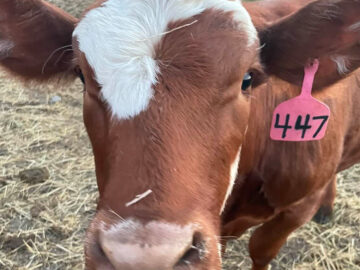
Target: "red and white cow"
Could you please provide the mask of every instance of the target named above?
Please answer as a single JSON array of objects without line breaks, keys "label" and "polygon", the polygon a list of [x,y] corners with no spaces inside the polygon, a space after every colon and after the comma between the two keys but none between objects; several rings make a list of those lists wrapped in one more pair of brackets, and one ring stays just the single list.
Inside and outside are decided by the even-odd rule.
[{"label": "red and white cow", "polygon": [[[255,232],[250,242],[250,252],[254,270],[265,269],[291,232],[309,219],[321,204],[327,206],[333,203],[323,199],[323,194],[332,195],[331,182],[336,172],[357,161],[356,107],[352,105],[360,94],[357,74],[346,76],[359,67],[360,15],[360,2],[355,0],[318,1],[293,14],[289,14],[310,1],[299,1],[291,5],[284,1],[250,3],[244,8],[240,1],[220,0],[114,0],[98,1],[88,10],[80,21],[41,0],[0,0],[0,64],[11,73],[26,80],[47,81],[61,76],[68,80],[78,76],[84,81],[84,121],[93,147],[100,198],[97,213],[89,228],[85,248],[87,269],[153,270],[221,269],[219,235],[237,236],[251,226],[263,223]],[[297,143],[272,142],[268,137],[270,115],[276,104],[299,93],[304,64],[315,56],[322,62],[315,83],[315,95],[330,106],[333,114],[325,138],[319,142]]]},{"label": "red and white cow", "polygon": [[[260,3],[249,3],[245,6],[251,15],[258,30],[262,48],[260,54],[263,67],[268,79],[266,83],[253,89],[252,95],[249,124],[242,146],[241,157],[236,184],[223,215],[222,235],[232,237],[239,236],[249,228],[256,225],[263,224],[255,230],[250,240],[249,248],[254,270],[267,269],[269,263],[276,255],[290,233],[308,221],[316,214],[315,220],[321,223],[326,221],[331,214],[336,191],[336,173],[349,167],[360,161],[360,127],[359,123],[360,111],[357,104],[360,100],[360,15],[360,1],[317,1],[280,20],[284,13],[309,1],[275,1]],[[273,117],[272,113],[279,104],[300,94],[306,60],[319,57],[320,67],[315,79],[313,96],[329,106],[331,114],[325,137],[321,141],[301,142],[284,142],[271,140],[269,135]]]}]

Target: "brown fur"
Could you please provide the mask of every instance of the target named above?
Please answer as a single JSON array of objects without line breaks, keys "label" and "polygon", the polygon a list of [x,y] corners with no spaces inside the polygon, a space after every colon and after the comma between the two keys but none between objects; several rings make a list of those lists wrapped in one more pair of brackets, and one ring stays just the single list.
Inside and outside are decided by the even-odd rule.
[{"label": "brown fur", "polygon": [[[257,27],[263,48],[260,52],[258,44],[246,49],[246,34],[236,28],[229,14],[212,10],[196,16],[197,22],[167,34],[156,48],[156,58],[161,65],[154,98],[146,111],[130,120],[117,120],[112,118],[106,103],[99,96],[100,88],[84,55],[78,51],[77,41],[73,40],[73,51],[56,51],[60,47],[69,45],[76,20],[62,11],[40,0],[3,0],[0,4],[0,64],[13,73],[25,79],[45,80],[60,74],[75,74],[73,59],[84,75],[86,82],[86,91],[84,95],[84,121],[93,147],[100,198],[97,213],[88,231],[86,245],[86,269],[114,269],[102,251],[98,240],[101,226],[109,227],[125,218],[135,218],[144,223],[154,220],[179,224],[196,223],[202,228],[195,233],[205,239],[206,256],[191,268],[204,270],[221,268],[217,249],[218,235],[239,236],[251,226],[262,224],[254,233],[249,244],[254,270],[264,270],[286,240],[288,235],[311,218],[321,206],[331,210],[335,194],[335,174],[359,161],[359,126],[357,122],[360,112],[356,103],[360,94],[359,52],[359,33],[349,27],[360,20],[360,2],[352,0],[332,1],[319,0],[306,6],[310,1],[292,1],[276,0],[246,4]],[[316,142],[295,143],[271,141],[268,134],[273,110],[279,103],[299,94],[304,62],[313,57],[320,57],[321,66],[315,81],[315,96],[330,106],[332,113],[325,139]],[[220,219],[219,214],[229,182],[229,168],[234,160],[240,144],[242,144],[241,161],[236,186]],[[349,71],[356,71],[341,77],[330,57],[337,54],[349,56]],[[255,75],[252,92],[240,90],[243,76],[249,69]],[[149,196],[129,208],[125,205],[135,197],[149,189],[153,191]],[[171,23],[169,30],[185,24],[191,20]],[[92,8],[99,6],[103,2],[98,0]]]},{"label": "brown fur", "polygon": [[347,56],[351,58],[347,66],[350,72],[356,70],[360,65],[360,49],[359,42],[360,32],[351,31],[351,26],[359,21],[359,16],[360,2],[352,0],[344,0],[339,2],[335,1],[318,1],[311,3],[299,11],[296,15],[286,17],[260,32],[260,36],[261,42],[264,46],[261,52],[261,59],[266,69],[266,73],[270,75],[274,75],[293,84],[302,85],[303,68],[308,60],[308,59],[319,58],[321,64],[314,83],[315,90],[328,86],[343,78],[343,74],[339,74],[335,62],[330,59],[335,55]]},{"label": "brown fur", "polygon": [[[330,54],[348,47],[353,59],[359,59],[358,45],[360,34],[350,33],[345,29],[360,19],[360,2],[344,1],[337,4],[321,1],[309,5],[299,12],[267,28],[260,36],[268,42],[262,51],[262,57],[267,73],[279,76],[285,80],[271,75],[267,83],[254,91],[251,105],[249,126],[243,146],[238,181],[223,218],[224,222],[223,232],[225,236],[238,236],[254,225],[262,224],[253,234],[250,241],[250,254],[253,260],[253,270],[264,270],[273,257],[274,258],[289,234],[309,220],[321,208],[319,215],[330,214],[335,194],[335,174],[360,161],[359,148],[360,137],[358,119],[360,115],[357,102],[360,98],[360,70],[348,76],[339,76],[334,63],[329,61]],[[301,87],[289,83],[304,72],[296,71],[295,64],[302,68],[307,58],[320,56],[321,67],[316,79],[314,96],[328,105],[331,111],[331,117],[325,138],[320,141],[296,143],[272,141],[269,136],[273,110],[278,104],[299,94]],[[328,19],[318,16],[308,19],[311,9],[319,13],[325,4],[331,15]],[[294,23],[303,25],[310,21],[314,26],[310,29],[296,28]],[[360,63],[356,60],[350,64],[350,71],[358,68]],[[271,35],[277,40],[267,39],[266,35]],[[292,39],[298,44],[292,43],[291,35],[297,38]],[[331,53],[327,44],[331,44]],[[284,33],[283,41],[280,33]],[[315,90],[323,87],[321,91]]]},{"label": "brown fur", "polygon": [[[326,136],[320,141],[299,143],[291,142],[279,142],[273,141],[268,137],[272,114],[268,113],[273,110],[277,104],[299,94],[300,89],[273,77],[267,87],[267,91],[256,92],[252,101],[249,126],[242,153],[242,160],[239,170],[239,182],[230,199],[231,205],[224,216],[224,235],[239,236],[249,227],[263,223],[265,227],[282,215],[295,212],[300,202],[302,209],[310,208],[310,211],[299,212],[291,218],[298,226],[293,228],[290,232],[309,220],[320,206],[325,206],[331,210],[335,194],[334,188],[325,189],[332,181],[336,173],[360,161],[358,148],[360,136],[357,119],[360,115],[357,102],[360,98],[359,72],[343,81],[338,83],[315,95],[320,100],[326,103],[331,108],[331,116]],[[276,254],[282,244],[268,243],[267,249],[272,254],[253,269],[263,269]],[[252,257],[255,263],[258,259],[263,257],[265,245],[264,238],[259,238],[263,245],[257,249],[252,248]],[[279,230],[277,226],[286,226],[274,222],[274,230]],[[283,242],[289,234],[284,232]],[[270,233],[270,228],[264,234]],[[256,183],[256,187],[250,187]],[[249,220],[253,221],[248,225]],[[317,194],[317,198],[312,198]]]},{"label": "brown fur", "polygon": [[[60,73],[66,76],[70,75],[74,76],[72,63],[73,57],[73,53],[71,48],[72,40],[72,33],[77,20],[73,17],[58,8],[40,0],[2,0],[0,3],[0,64],[13,74],[17,75],[26,80],[47,80],[56,75],[58,78]],[[1,47],[2,43],[14,44],[13,46]]]},{"label": "brown fur", "polygon": [[248,11],[251,15],[253,22],[259,31],[271,25],[277,21],[287,16],[296,11],[302,7],[306,4],[315,1],[313,0],[292,1],[286,0],[262,0],[261,3],[257,2],[244,2],[243,4]]},{"label": "brown fur", "polygon": [[[191,22],[195,19],[200,22],[166,35],[156,49],[156,59],[161,63],[158,83],[155,88],[155,95],[148,109],[133,119],[117,121],[112,119],[104,103],[98,96],[100,89],[92,77],[92,71],[83,55],[75,48],[80,60],[80,65],[87,80],[84,104],[84,120],[93,146],[100,194],[99,212],[87,237],[93,240],[98,228],[98,224],[104,221],[102,217],[110,208],[125,219],[132,217],[145,222],[156,220],[171,222],[184,225],[190,222],[199,224],[203,227],[202,236],[209,239],[207,246],[209,255],[202,263],[199,269],[208,269],[219,264],[216,235],[220,234],[220,219],[218,214],[223,203],[229,180],[229,168],[237,153],[236,145],[241,145],[248,118],[249,96],[240,92],[243,75],[255,60],[255,48],[245,48],[246,38],[243,32],[236,30],[231,17],[217,12],[209,11],[193,18],[168,25],[170,30]],[[87,248],[87,269],[94,269],[99,260],[93,250],[91,241]],[[124,205],[138,194],[150,189],[154,193],[131,208]],[[114,215],[111,222],[120,221]]]}]

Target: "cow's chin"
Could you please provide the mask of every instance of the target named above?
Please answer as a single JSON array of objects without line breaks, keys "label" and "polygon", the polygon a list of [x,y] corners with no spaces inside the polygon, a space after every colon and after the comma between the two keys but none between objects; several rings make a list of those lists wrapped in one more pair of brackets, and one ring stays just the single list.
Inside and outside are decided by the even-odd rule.
[{"label": "cow's chin", "polygon": [[221,248],[218,236],[220,231],[213,229],[217,226],[203,221],[190,222],[184,225],[179,225],[174,222],[168,222],[160,220],[140,221],[139,219],[131,217],[127,218],[120,218],[120,215],[112,213],[113,217],[106,211],[99,210],[89,227],[87,232],[85,244],[86,269],[133,270],[137,269],[148,270],[152,269],[163,270],[173,269],[174,270],[192,269],[197,270],[214,270],[221,269]]}]

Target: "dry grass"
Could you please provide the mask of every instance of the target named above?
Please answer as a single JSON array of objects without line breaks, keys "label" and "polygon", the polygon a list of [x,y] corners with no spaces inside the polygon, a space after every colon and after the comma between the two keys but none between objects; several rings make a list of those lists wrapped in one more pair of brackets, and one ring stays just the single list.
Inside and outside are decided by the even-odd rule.
[{"label": "dry grass", "polygon": [[[17,84],[0,77],[0,94],[2,98],[0,102],[1,119],[0,164],[0,227],[0,265],[4,265],[6,269],[82,269],[82,242],[88,221],[95,209],[95,201],[97,197],[92,154],[86,133],[82,124],[81,94],[78,85],[67,92],[57,93],[56,89],[44,89],[40,92],[36,89],[26,91]],[[19,172],[31,168],[47,168],[50,174],[50,179],[38,183],[31,181],[24,182],[18,177]],[[62,97],[62,101],[53,105],[48,104],[50,98],[57,94]]]},{"label": "dry grass", "polygon": [[[50,87],[41,89],[36,87],[26,88],[0,74],[0,241],[0,269],[83,269],[83,245],[84,233],[95,209],[97,194],[92,154],[86,133],[83,126],[81,106],[82,102],[81,85],[77,84],[65,91]],[[323,226],[312,223],[308,224],[294,234],[272,265],[272,269],[323,269],[329,270],[340,269],[353,270],[360,269],[360,186],[357,179],[360,174],[360,166],[356,166],[339,176],[339,194],[336,201],[335,219],[330,224]],[[231,243],[224,262],[225,270],[240,269],[249,269],[249,260],[246,246],[249,234]],[[19,172],[31,168],[47,168],[50,177],[39,182],[24,181],[20,179]],[[82,1],[80,7],[71,0],[57,0],[58,4],[79,16],[79,11],[91,1]],[[62,101],[50,106],[49,100],[56,95],[61,96]]]}]

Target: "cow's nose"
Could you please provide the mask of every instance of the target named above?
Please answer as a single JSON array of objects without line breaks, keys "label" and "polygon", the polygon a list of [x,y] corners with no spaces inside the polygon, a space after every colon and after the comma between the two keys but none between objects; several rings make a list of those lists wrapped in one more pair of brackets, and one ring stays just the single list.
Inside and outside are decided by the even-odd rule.
[{"label": "cow's nose", "polygon": [[200,233],[196,231],[196,226],[180,226],[172,224],[159,222],[152,222],[144,224],[134,221],[125,221],[106,230],[101,230],[99,234],[99,244],[103,252],[107,259],[116,270],[171,270],[182,269],[193,266],[200,262],[205,253],[205,249],[204,242]]}]

